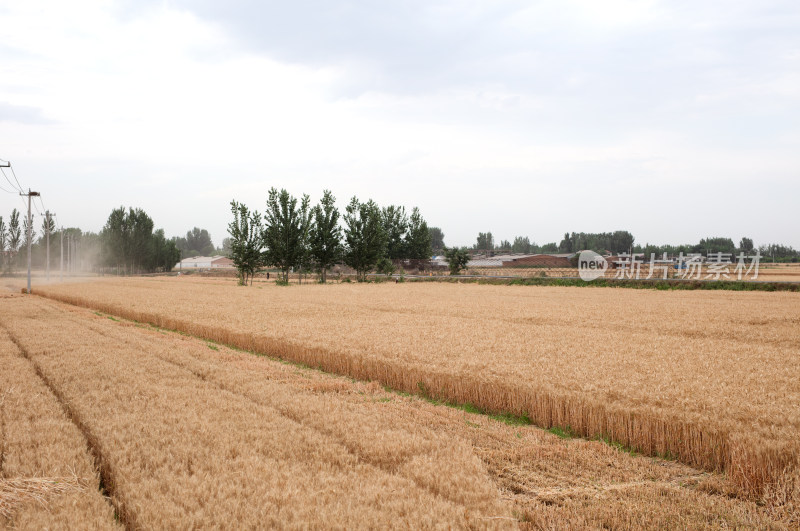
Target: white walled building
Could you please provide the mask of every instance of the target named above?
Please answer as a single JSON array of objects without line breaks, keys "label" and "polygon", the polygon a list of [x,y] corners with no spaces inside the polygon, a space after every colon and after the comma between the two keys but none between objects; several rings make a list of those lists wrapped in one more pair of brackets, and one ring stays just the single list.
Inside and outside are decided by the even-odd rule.
[{"label": "white walled building", "polygon": [[177,271],[188,270],[217,269],[227,269],[234,268],[233,261],[229,258],[218,255],[217,256],[207,257],[200,256],[188,258],[182,260],[176,264],[173,270]]}]

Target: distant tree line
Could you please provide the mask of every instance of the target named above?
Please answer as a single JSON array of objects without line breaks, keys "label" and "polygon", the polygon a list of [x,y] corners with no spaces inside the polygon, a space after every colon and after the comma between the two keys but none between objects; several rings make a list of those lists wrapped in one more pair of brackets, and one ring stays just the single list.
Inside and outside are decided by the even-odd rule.
[{"label": "distant tree line", "polygon": [[217,250],[213,244],[209,232],[205,229],[195,227],[186,233],[185,237],[176,237],[172,238],[176,247],[181,253],[182,258],[198,256],[211,256],[215,254]]},{"label": "distant tree line", "polygon": [[[27,263],[28,231],[28,222],[27,215],[23,215],[20,221],[21,214],[17,209],[13,209],[7,223],[0,215],[0,272],[11,273],[17,269],[26,267]],[[51,237],[51,245],[54,238],[60,235],[55,229],[52,218],[48,217],[42,222],[41,237],[34,225],[35,215],[31,215],[31,249],[32,265],[36,268],[44,265],[43,255],[46,255],[45,234],[49,224]]]},{"label": "distant tree line", "polygon": [[792,247],[779,244],[766,244],[756,247],[752,239],[747,237],[742,237],[737,246],[731,238],[723,237],[710,237],[702,239],[696,244],[668,245],[657,245],[647,244],[634,246],[634,253],[644,253],[646,257],[654,253],[659,256],[666,252],[669,255],[699,253],[705,255],[711,252],[729,253],[733,255],[744,253],[748,256],[753,255],[757,251],[762,257],[762,261],[787,262],[800,262],[800,252]]},{"label": "distant tree line", "polygon": [[778,244],[766,244],[756,247],[751,238],[743,237],[737,246],[729,237],[710,237],[701,239],[697,244],[670,245],[636,244],[634,236],[628,230],[602,233],[566,233],[560,243],[550,243],[539,246],[527,237],[515,236],[513,243],[504,239],[497,245],[491,232],[480,232],[472,248],[472,252],[489,254],[510,253],[535,254],[542,253],[575,253],[584,250],[593,250],[600,253],[618,254],[625,252],[642,253],[649,257],[653,252],[659,257],[665,252],[670,255],[717,252],[736,254],[743,252],[749,255],[758,251],[764,261],[787,262],[800,262],[800,252],[789,246]]},{"label": "distant tree line", "polygon": [[153,230],[154,226],[153,220],[141,209],[119,207],[112,211],[100,234],[102,249],[102,259],[105,266],[115,268],[120,274],[128,274],[163,271],[170,271],[180,259],[180,252],[176,246],[175,241],[166,239],[163,229]]},{"label": "distant tree line", "polygon": [[[99,235],[91,232],[84,232],[77,228],[57,228],[52,216],[47,213],[42,219],[40,227],[36,228],[35,215],[31,214],[31,261],[33,269],[47,269],[48,241],[49,239],[49,265],[51,271],[58,270],[63,262],[64,271],[93,268],[97,263],[97,258],[100,253]],[[7,220],[0,216],[0,272],[8,274],[27,267],[27,215],[13,209]]]},{"label": "distant tree line", "polygon": [[473,245],[472,250],[477,253],[489,254],[496,253],[518,253],[527,254],[550,253],[559,252],[559,246],[554,242],[541,245],[531,241],[527,236],[519,236],[515,237],[513,243],[506,240],[502,240],[496,246],[492,232],[485,233],[479,233],[475,244]]},{"label": "distant tree line", "polygon": [[[308,194],[297,199],[284,189],[280,190],[273,188],[269,192],[264,215],[236,201],[231,202],[232,221],[229,225],[230,244],[230,257],[239,271],[240,283],[246,284],[261,267],[272,267],[279,270],[279,281],[287,281],[291,270],[312,270],[318,273],[321,282],[325,282],[328,270],[336,264],[343,263],[353,268],[359,280],[364,280],[370,271],[392,273],[398,260],[425,260],[430,258],[432,250],[432,232],[416,207],[409,214],[403,206],[390,205],[382,208],[372,200],[364,202],[353,196],[342,216],[335,204],[335,198],[329,190],[325,190],[319,204],[311,206]],[[443,234],[437,229],[440,242],[443,247]]]},{"label": "distant tree line", "polygon": [[602,250],[613,253],[629,252],[633,249],[634,237],[629,231],[614,231],[616,232],[596,233],[566,233],[559,246],[558,252],[563,253],[572,253],[587,249],[596,250]]}]

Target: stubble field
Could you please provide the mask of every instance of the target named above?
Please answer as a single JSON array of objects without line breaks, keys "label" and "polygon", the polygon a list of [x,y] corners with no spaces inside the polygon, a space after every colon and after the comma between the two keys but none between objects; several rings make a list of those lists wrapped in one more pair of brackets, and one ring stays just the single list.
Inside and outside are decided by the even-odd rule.
[{"label": "stubble field", "polygon": [[800,435],[800,298],[796,293],[687,292],[611,289],[419,284],[273,286],[237,287],[232,280],[173,278],[107,280],[41,287],[38,292],[49,297],[361,379],[374,380],[395,389],[459,403],[469,403],[485,410],[523,415],[542,427],[557,426],[579,436],[605,438],[645,454],[666,456],[695,467],[723,472],[743,494],[759,500],[779,489],[781,497],[792,496]]},{"label": "stubble field", "polygon": [[[632,455],[603,442],[560,437],[532,426],[512,424],[386,390],[374,382],[363,382],[265,358],[105,314],[33,296],[0,295],[0,340],[2,344],[2,454],[0,470],[0,523],[14,528],[68,527],[97,528],[296,527],[344,527],[483,528],[527,526],[538,528],[724,528],[783,529],[793,526],[795,515],[785,507],[735,498],[736,486],[725,476],[694,469],[677,462]],[[28,497],[7,497],[9,486],[26,485]],[[65,478],[61,490],[53,488],[53,478]]]}]

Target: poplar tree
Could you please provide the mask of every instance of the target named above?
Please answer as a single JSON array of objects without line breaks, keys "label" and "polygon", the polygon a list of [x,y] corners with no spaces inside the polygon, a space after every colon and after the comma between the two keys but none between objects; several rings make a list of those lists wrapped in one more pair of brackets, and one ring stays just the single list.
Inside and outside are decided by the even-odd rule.
[{"label": "poplar tree", "polygon": [[263,235],[262,216],[256,211],[250,212],[246,205],[231,201],[231,209],[234,219],[228,226],[228,232],[230,236],[230,257],[238,271],[240,285],[247,285],[248,279],[252,286],[252,279],[255,273],[263,263]]},{"label": "poplar tree", "polygon": [[344,218],[345,224],[345,251],[344,262],[355,270],[359,281],[364,281],[368,272],[374,268],[384,255],[386,246],[386,236],[382,221],[381,210],[374,201],[370,200],[366,203],[362,203],[354,196],[348,204]]},{"label": "poplar tree", "polygon": [[382,209],[382,216],[383,228],[386,235],[386,251],[385,256],[390,260],[397,260],[407,258],[406,239],[405,239],[409,221],[404,207],[400,206],[391,205]]},{"label": "poplar tree", "polygon": [[339,226],[339,212],[335,205],[335,198],[329,190],[325,190],[319,205],[315,206],[312,210],[313,221],[311,225],[309,239],[311,257],[320,275],[321,283],[326,283],[327,270],[339,262],[342,256],[342,232]]},{"label": "poplar tree", "polygon": [[407,232],[405,238],[405,258],[418,260],[429,259],[432,253],[431,242],[432,236],[427,224],[421,215],[418,208],[414,207],[407,225]]},{"label": "poplar tree", "polygon": [[12,210],[9,222],[8,236],[9,266],[10,270],[14,262],[21,243],[21,230],[19,222],[19,213],[16,208]]},{"label": "poplar tree", "polygon": [[266,248],[264,259],[265,263],[276,267],[281,271],[280,280],[288,283],[288,274],[293,267],[300,266],[307,260],[308,252],[307,242],[310,226],[310,212],[308,195],[304,195],[298,209],[298,200],[292,196],[284,189],[279,192],[273,187],[269,193],[263,233],[263,242]]}]

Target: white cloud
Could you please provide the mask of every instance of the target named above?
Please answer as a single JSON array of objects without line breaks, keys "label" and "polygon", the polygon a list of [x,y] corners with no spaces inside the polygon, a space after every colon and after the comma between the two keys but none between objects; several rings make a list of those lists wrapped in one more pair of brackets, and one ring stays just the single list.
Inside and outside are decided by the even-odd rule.
[{"label": "white cloud", "polygon": [[[618,0],[613,2],[468,3],[330,4],[309,15],[303,5],[266,3],[242,8],[161,2],[123,6],[110,1],[5,3],[0,83],[0,157],[12,160],[20,175],[43,190],[44,198],[66,223],[97,231],[113,205],[143,206],[172,235],[198,225],[209,229],[217,242],[224,236],[229,200],[235,197],[261,208],[271,185],[318,196],[323,188],[331,188],[343,204],[350,195],[420,206],[431,223],[442,227],[451,243],[469,243],[478,231],[492,230],[499,239],[525,233],[541,242],[560,238],[564,231],[627,229],[652,242],[706,236],[722,214],[752,206],[757,211],[750,236],[800,245],[784,206],[787,195],[799,195],[796,116],[800,110],[797,33],[788,29],[799,11],[789,2],[760,7],[747,1],[728,7]],[[645,219],[653,209],[670,210],[702,205],[697,224],[680,217]],[[579,215],[595,203],[604,207],[603,223]],[[753,182],[770,183],[760,197],[753,202]],[[0,196],[0,212],[17,205],[7,201]]]}]

